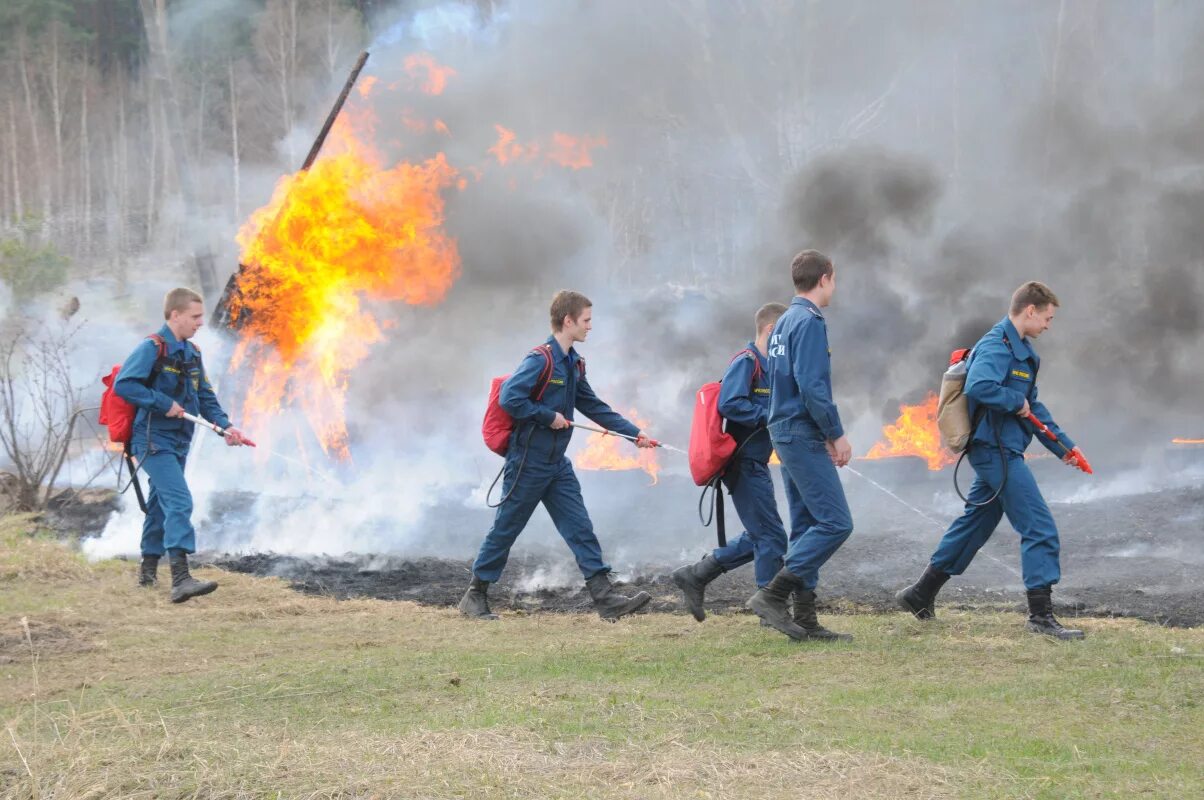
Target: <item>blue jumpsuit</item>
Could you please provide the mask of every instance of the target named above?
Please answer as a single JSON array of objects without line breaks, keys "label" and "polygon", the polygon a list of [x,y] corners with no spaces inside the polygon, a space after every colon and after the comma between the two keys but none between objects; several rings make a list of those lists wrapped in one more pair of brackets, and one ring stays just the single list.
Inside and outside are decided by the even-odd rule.
[{"label": "blue jumpsuit", "polygon": [[[949,575],[961,575],[995,530],[1004,513],[1021,537],[1022,576],[1027,589],[1046,588],[1060,581],[1059,540],[1053,517],[1023,456],[1035,431],[1030,423],[1016,416],[1027,398],[1032,413],[1050,428],[1067,450],[1074,449],[1074,442],[1054,423],[1046,407],[1039,402],[1036,381],[1040,360],[1028,341],[1022,338],[1006,316],[979,341],[972,352],[965,388],[972,420],[984,410],[973,433],[967,457],[976,474],[963,515],[951,524],[932,557],[931,566]],[[1039,439],[1053,454],[1062,457],[1066,452],[1042,435]],[[994,495],[1002,480],[1005,486],[999,497],[989,504],[976,507]],[[1003,472],[1003,457],[1007,464],[1006,481]]]},{"label": "blue jumpsuit", "polygon": [[553,356],[553,371],[541,401],[531,398],[546,361],[540,353],[530,352],[511,376],[502,385],[498,402],[515,420],[503,471],[502,502],[472,568],[474,577],[493,584],[500,578],[511,548],[537,506],[542,502],[559,532],[571,550],[586,580],[611,569],[603,560],[600,545],[583,501],[580,486],[566,451],[574,429],[553,430],[549,427],[558,412],[572,422],[575,410],[579,410],[605,429],[630,436],[637,436],[640,430],[598,398],[578,367],[579,356],[571,346],[566,355],[554,337],[547,338]]},{"label": "blue jumpsuit", "polygon": [[[758,587],[766,585],[781,568],[787,542],[786,534],[779,514],[768,462],[773,450],[766,427],[769,417],[770,391],[765,357],[758,352],[754,342],[749,342],[748,351],[733,359],[722,379],[718,405],[719,414],[727,421],[727,430],[742,448],[722,479],[730,494],[741,522],[747,530],[737,539],[713,551],[713,557],[726,572],[755,560],[755,579]],[[753,378],[759,363],[760,372],[754,383]]]},{"label": "blue jumpsuit", "polygon": [[131,452],[151,481],[141,543],[142,555],[162,556],[165,551],[195,553],[195,532],[191,521],[192,497],[183,475],[194,429],[194,423],[164,416],[174,401],[191,414],[201,416],[224,428],[230,424],[205,374],[198,349],[190,341],[179,341],[165,324],[158,333],[166,342],[167,361],[151,386],[145,385],[158,358],[158,349],[155,341],[144,339],[125,361],[114,384],[114,392],[138,409],[132,431]]},{"label": "blue jumpsuit", "polygon": [[778,321],[771,335],[768,360],[771,394],[769,425],[771,439],[782,464],[791,516],[791,540],[785,559],[785,568],[802,581],[804,589],[813,590],[817,584],[819,569],[852,533],[853,523],[843,488],[824,443],[840,438],[844,433],[831,390],[831,359],[824,317],[817,306],[805,298],[795,297],[785,314]]}]

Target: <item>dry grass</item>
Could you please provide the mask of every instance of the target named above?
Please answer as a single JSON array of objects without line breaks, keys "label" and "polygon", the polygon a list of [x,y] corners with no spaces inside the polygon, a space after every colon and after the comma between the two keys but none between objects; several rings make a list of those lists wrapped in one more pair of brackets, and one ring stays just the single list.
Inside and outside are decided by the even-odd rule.
[{"label": "dry grass", "polygon": [[84,560],[38,528],[36,513],[6,516],[0,516],[0,583],[23,581],[50,583],[88,578],[91,574]]},{"label": "dry grass", "polygon": [[[171,723],[141,725],[111,712],[106,719],[80,720],[80,730],[66,729],[62,741],[41,755],[59,766],[58,774],[22,781],[4,796],[14,798],[49,797],[245,798],[281,796],[298,798],[391,797],[420,798],[479,797],[599,798],[764,797],[791,787],[804,788],[807,798],[948,798],[957,796],[947,772],[924,762],[856,752],[762,751],[750,756],[723,748],[691,746],[675,741],[635,742],[619,745],[590,741],[556,742],[516,729],[415,733],[402,736],[343,735],[338,737],[293,734],[290,730],[238,729],[197,743],[193,734],[175,732]],[[253,765],[233,777],[230,764]]]},{"label": "dry grass", "polygon": [[447,610],[375,601],[339,601],[295,594],[279,580],[202,570],[222,583],[218,593],[178,607],[169,603],[166,586],[148,592],[134,587],[135,564],[113,562],[89,566],[53,542],[29,536],[30,520],[0,520],[0,715],[0,798],[167,798],[338,797],[759,798],[781,794],[811,798],[1078,797],[1191,797],[1204,755],[1204,719],[1199,704],[1204,631],[1169,630],[1125,620],[1085,620],[1091,639],[1070,647],[1025,635],[1012,615],[960,613],[926,626],[901,615],[840,617],[839,626],[859,636],[853,646],[793,646],[742,615],[717,615],[701,626],[682,616],[650,615],[611,626],[590,615],[507,615],[499,624],[472,623]]}]

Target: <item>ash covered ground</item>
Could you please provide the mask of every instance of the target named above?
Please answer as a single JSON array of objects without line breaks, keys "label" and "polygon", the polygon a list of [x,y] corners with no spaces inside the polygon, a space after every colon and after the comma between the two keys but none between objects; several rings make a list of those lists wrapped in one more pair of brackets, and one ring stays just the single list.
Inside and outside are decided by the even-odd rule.
[{"label": "ash covered ground", "polygon": [[[1061,614],[1131,616],[1169,625],[1198,625],[1204,621],[1204,480],[1183,477],[1199,474],[1204,451],[1175,454],[1157,480],[1148,470],[1084,476],[1048,458],[1031,461],[1049,500],[1061,532],[1063,579],[1054,594]],[[821,574],[820,600],[830,610],[894,610],[893,592],[918,576],[947,523],[961,510],[947,470],[929,473],[917,459],[853,462],[861,476],[842,473],[857,530]],[[285,578],[299,591],[343,597],[369,597],[450,606],[458,600],[468,582],[471,559],[490,523],[491,513],[480,504],[460,502],[437,503],[423,515],[421,546],[411,538],[406,553],[325,555],[262,553],[203,556],[224,569]],[[668,573],[675,567],[701,557],[714,543],[714,528],[703,528],[697,517],[697,491],[688,480],[671,474],[652,487],[643,473],[581,472],[583,490],[606,554],[622,580],[653,595],[652,610],[685,613]],[[529,528],[518,541],[502,581],[490,591],[495,608],[529,611],[586,612],[591,607],[571,558],[542,511],[537,511]],[[952,579],[940,597],[944,606],[1023,608],[1023,588],[1019,571],[1019,538],[1005,521],[964,576]],[[249,492],[216,497],[200,530],[201,541],[230,540],[264,500]],[[708,590],[709,610],[743,614],[743,603],[755,589],[750,566],[719,577]],[[741,531],[729,504],[729,538]],[[867,478],[896,493],[890,498]]]}]

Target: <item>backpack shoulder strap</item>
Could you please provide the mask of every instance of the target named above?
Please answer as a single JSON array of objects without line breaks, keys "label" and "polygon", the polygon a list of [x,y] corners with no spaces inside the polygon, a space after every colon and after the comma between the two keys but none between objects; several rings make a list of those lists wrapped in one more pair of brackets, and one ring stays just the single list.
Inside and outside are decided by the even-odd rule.
[{"label": "backpack shoulder strap", "polygon": [[156,359],[147,377],[143,382],[144,385],[151,389],[162,370],[168,358],[167,353],[167,343],[163,336],[154,333],[147,336],[146,339],[152,341],[156,346]]},{"label": "backpack shoulder strap", "polygon": [[166,358],[167,354],[167,344],[164,337],[157,333],[153,333],[145,337],[156,344],[157,354],[158,358]]},{"label": "backpack shoulder strap", "polygon": [[553,371],[553,360],[551,348],[548,344],[542,344],[532,349],[531,353],[540,353],[545,360],[545,365],[538,378],[531,398],[537,401],[541,400],[546,390],[551,378]]},{"label": "backpack shoulder strap", "polygon": [[578,355],[577,367],[580,378],[584,379],[586,372],[586,363],[584,357]]},{"label": "backpack shoulder strap", "polygon": [[762,376],[762,369],[756,353],[751,348],[745,348],[736,354],[729,363],[733,363],[738,359],[747,355],[753,361],[753,371],[751,383],[755,383]]}]

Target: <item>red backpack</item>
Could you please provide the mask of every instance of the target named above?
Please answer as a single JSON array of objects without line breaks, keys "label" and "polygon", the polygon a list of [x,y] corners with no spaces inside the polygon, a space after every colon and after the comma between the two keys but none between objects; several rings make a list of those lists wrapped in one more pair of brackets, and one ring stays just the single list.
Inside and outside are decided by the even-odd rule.
[{"label": "red backpack", "polygon": [[[691,474],[697,486],[706,486],[722,475],[737,448],[736,440],[725,431],[724,420],[717,409],[721,385],[718,380],[703,385],[696,393],[688,453]],[[751,349],[744,349],[733,358],[732,362],[748,353],[754,360],[753,384],[758,380],[762,372],[759,360]]]},{"label": "red backpack", "polygon": [[[128,446],[132,433],[132,428],[138,409],[116,393],[113,388],[122,365],[115,365],[109,374],[101,379],[105,389],[102,395],[98,422],[108,428],[110,441]],[[158,334],[153,334],[147,337],[157,345],[157,360],[144,384],[148,386],[152,386],[167,357],[166,340]]]},{"label": "red backpack", "polygon": [[[504,457],[508,453],[510,435],[514,428],[513,418],[500,404],[500,392],[502,384],[511,376],[507,374],[492,379],[488,403],[482,425],[482,434],[486,445],[493,452]],[[553,359],[550,345],[542,344],[532,349],[530,353],[540,353],[546,361],[531,395],[531,399],[537,401],[541,400],[549,384],[553,371]],[[578,370],[581,377],[585,375],[585,359],[578,357]]]}]

